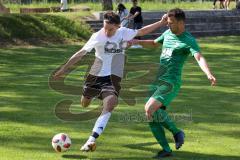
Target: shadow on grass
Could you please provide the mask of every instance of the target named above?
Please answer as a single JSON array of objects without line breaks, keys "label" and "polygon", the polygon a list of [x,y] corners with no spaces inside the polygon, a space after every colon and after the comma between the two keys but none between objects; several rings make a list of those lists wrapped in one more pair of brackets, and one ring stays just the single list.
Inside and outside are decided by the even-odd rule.
[{"label": "shadow on grass", "polygon": [[[232,156],[216,155],[206,154],[190,152],[183,151],[174,152],[172,157],[164,158],[164,160],[239,160],[240,156]],[[91,158],[91,160],[142,160],[155,159],[151,157],[135,156],[137,157],[131,156],[126,156],[122,155],[124,156],[117,158]]]},{"label": "shadow on grass", "polygon": [[[232,156],[216,155],[199,153],[184,151],[177,151],[173,152],[173,157],[165,158],[163,159],[180,160],[239,160],[240,156]],[[160,150],[156,149],[155,149],[148,147],[156,144],[158,144],[154,142],[150,142],[148,143],[142,143],[125,145],[125,147],[136,150],[147,151],[153,152],[153,156]],[[120,158],[110,158],[113,159],[126,159],[124,160],[131,159],[154,159],[150,157],[126,157],[124,156]],[[97,158],[93,160],[99,160],[102,158]]]},{"label": "shadow on grass", "polygon": [[69,154],[65,154],[61,156],[63,157],[61,158],[74,159],[86,159],[87,157],[88,156],[79,155]]}]

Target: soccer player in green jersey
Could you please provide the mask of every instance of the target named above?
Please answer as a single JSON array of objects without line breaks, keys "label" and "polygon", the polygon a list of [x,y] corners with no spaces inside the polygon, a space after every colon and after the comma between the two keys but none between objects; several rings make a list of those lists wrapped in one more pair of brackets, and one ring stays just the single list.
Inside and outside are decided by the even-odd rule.
[{"label": "soccer player in green jersey", "polygon": [[206,74],[212,85],[216,85],[216,79],[211,72],[204,57],[203,57],[201,53],[198,45],[195,39],[189,32],[185,31],[185,13],[180,9],[176,8],[169,11],[164,17],[166,26],[168,24],[169,29],[163,33],[160,37],[154,40],[135,40],[131,43],[135,44],[139,44],[145,47],[149,46],[156,47],[161,43],[162,45],[162,53],[160,57],[160,66],[159,71],[160,74],[157,79],[159,85],[153,87],[157,88],[149,99],[145,105],[145,109],[146,115],[148,119],[152,119],[149,123],[152,132],[156,139],[163,149],[154,157],[157,158],[172,156],[172,151],[169,145],[165,136],[164,128],[168,129],[172,133],[175,140],[176,150],[180,148],[184,142],[184,132],[177,127],[167,114],[166,109],[170,103],[177,95],[179,91],[181,84],[181,76],[183,65],[190,53],[195,58],[203,72]]}]

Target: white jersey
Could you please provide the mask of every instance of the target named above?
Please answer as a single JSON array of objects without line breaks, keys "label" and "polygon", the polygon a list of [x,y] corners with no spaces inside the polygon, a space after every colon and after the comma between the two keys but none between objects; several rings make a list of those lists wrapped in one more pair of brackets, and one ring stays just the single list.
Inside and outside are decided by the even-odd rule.
[{"label": "white jersey", "polygon": [[121,77],[123,77],[123,73],[125,57],[125,50],[127,46],[127,41],[131,40],[136,36],[138,31],[137,30],[129,29],[124,27],[120,27],[112,37],[107,37],[104,32],[104,28],[103,28],[99,31],[93,34],[89,40],[84,46],[82,50],[89,52],[94,48],[95,48],[95,56],[96,58],[94,63],[90,71],[90,74],[97,76],[108,76],[113,74],[114,75]]}]

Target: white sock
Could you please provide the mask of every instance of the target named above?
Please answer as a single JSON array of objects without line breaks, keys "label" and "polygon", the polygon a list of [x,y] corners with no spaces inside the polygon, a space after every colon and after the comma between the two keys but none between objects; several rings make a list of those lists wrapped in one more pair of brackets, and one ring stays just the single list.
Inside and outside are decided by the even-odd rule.
[{"label": "white sock", "polygon": [[96,138],[92,136],[90,136],[87,142],[95,142]]},{"label": "white sock", "polygon": [[[104,114],[99,117],[95,123],[94,127],[92,131],[98,134],[98,135],[102,135],[101,134],[104,130],[108,122],[108,121],[111,116],[111,112],[108,112]],[[92,137],[91,140],[93,140],[94,140],[94,142],[97,137],[96,138],[92,136],[89,137],[90,140],[90,137]]]}]

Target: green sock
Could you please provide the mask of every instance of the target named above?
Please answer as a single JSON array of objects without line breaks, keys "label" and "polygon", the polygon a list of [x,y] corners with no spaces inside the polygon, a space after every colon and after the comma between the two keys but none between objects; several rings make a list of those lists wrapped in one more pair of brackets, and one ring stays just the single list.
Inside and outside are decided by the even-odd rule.
[{"label": "green sock", "polygon": [[158,142],[162,147],[165,151],[171,152],[171,149],[169,145],[165,136],[165,132],[163,127],[162,127],[160,123],[154,122],[149,122],[150,127],[153,134],[157,140]]},{"label": "green sock", "polygon": [[154,117],[154,121],[161,123],[163,127],[164,126],[167,129],[174,135],[180,131],[181,130],[177,128],[175,124],[168,115],[166,111],[162,109],[158,109],[154,114],[153,119]]}]

